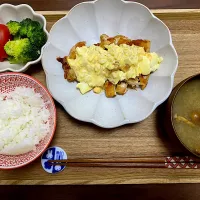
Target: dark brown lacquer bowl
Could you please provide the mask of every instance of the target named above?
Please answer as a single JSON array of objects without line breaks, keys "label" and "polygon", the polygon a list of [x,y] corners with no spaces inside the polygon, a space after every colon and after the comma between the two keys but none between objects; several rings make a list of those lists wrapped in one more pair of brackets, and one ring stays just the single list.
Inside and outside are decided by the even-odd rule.
[{"label": "dark brown lacquer bowl", "polygon": [[164,127],[165,125],[165,129],[169,136],[176,146],[180,148],[184,153],[196,155],[196,156],[200,157],[200,154],[198,154],[194,152],[190,151],[190,149],[184,144],[183,143],[177,134],[173,124],[173,110],[174,100],[175,100],[178,93],[182,87],[183,85],[187,84],[190,80],[199,78],[200,80],[200,74],[196,74],[198,75],[194,75],[180,82],[173,90],[166,103],[165,122]]}]

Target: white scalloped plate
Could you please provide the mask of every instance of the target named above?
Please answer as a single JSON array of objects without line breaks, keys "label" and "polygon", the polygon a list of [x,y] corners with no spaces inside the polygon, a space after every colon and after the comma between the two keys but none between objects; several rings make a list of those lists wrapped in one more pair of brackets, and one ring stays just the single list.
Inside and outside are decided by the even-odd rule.
[{"label": "white scalloped plate", "polygon": [[[132,2],[128,2],[121,0],[97,0],[99,1],[86,2],[76,5],[66,16],[55,23],[50,32],[49,38],[44,50],[42,58],[42,62],[46,75],[46,80],[48,88],[52,95],[64,108],[71,116],[79,120],[93,123],[101,127],[108,128],[114,128],[126,124],[139,122],[145,119],[155,110],[157,106],[164,102],[168,97],[172,90],[174,80],[174,76],[178,65],[178,57],[175,49],[173,45],[170,32],[166,25],[151,13],[149,9],[140,3]],[[133,39],[148,39],[152,41],[151,51],[157,53],[165,59],[158,70],[150,76],[149,83],[144,91],[129,90],[125,95],[107,99],[104,93],[98,94],[94,94],[92,91],[82,96],[76,88],[76,83],[70,83],[63,78],[64,74],[61,64],[57,62],[56,57],[68,55],[70,48],[79,41],[86,41],[88,45],[99,42],[99,36],[104,33],[113,36],[120,34],[127,36]]]},{"label": "white scalloped plate", "polygon": [[[46,29],[46,21],[45,17],[40,14],[37,14],[29,5],[25,4],[21,4],[16,6],[9,4],[3,4],[1,5],[0,6],[0,22],[1,24],[5,24],[9,21],[12,20],[17,21],[21,21],[26,18],[29,18],[33,20],[37,21],[42,25],[43,29],[47,36],[49,35]],[[31,65],[38,63],[41,59],[43,52],[43,47],[42,47],[40,56],[37,60],[31,61],[25,64],[10,64],[8,61],[0,62],[0,72],[10,71],[15,72],[23,72],[27,70]]]}]

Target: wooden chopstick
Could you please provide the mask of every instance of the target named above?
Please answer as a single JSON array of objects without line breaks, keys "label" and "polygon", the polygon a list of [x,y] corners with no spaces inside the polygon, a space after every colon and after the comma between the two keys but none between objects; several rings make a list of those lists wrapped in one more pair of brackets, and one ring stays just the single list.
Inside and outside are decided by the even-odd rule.
[{"label": "wooden chopstick", "polygon": [[98,167],[117,168],[177,168],[177,165],[179,165],[178,169],[179,168],[185,168],[185,164],[186,165],[190,168],[200,168],[200,158],[194,157],[136,157],[134,158],[97,158],[77,159],[57,160],[48,160],[49,164],[54,166],[57,165],[63,166],[67,165],[69,167]]},{"label": "wooden chopstick", "polygon": [[116,168],[166,168],[165,164],[163,163],[51,163],[51,165],[56,165],[65,166],[67,165],[69,167],[99,167]]},{"label": "wooden chopstick", "polygon": [[[172,158],[171,160],[170,163],[176,162],[177,163],[184,163],[186,162],[185,159],[187,157],[181,157],[180,155],[179,160],[181,161],[174,161],[176,160],[172,159],[177,157],[143,157],[125,158],[95,158],[77,159],[72,159],[54,160],[48,160],[48,162],[53,163],[164,163],[169,162],[170,158]],[[200,163],[200,158],[194,157],[189,157],[190,161],[187,162],[199,163]]]}]

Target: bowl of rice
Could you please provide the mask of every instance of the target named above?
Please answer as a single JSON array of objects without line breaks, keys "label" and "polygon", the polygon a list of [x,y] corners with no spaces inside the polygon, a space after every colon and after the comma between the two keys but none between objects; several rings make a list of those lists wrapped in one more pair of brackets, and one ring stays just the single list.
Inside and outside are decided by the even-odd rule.
[{"label": "bowl of rice", "polygon": [[0,74],[0,169],[12,169],[21,167],[30,163],[40,156],[43,153],[50,143],[54,134],[56,126],[56,110],[54,102],[48,90],[37,80],[25,74],[9,72]]}]

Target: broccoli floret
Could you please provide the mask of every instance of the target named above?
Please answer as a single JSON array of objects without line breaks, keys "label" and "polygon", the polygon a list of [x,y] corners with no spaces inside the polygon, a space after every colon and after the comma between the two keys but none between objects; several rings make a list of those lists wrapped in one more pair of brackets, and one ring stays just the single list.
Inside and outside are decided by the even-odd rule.
[{"label": "broccoli floret", "polygon": [[39,31],[32,32],[32,33],[29,39],[30,39],[30,42],[39,49],[46,43],[47,39],[47,37],[44,31],[43,30],[39,30]]},{"label": "broccoli floret", "polygon": [[35,21],[32,21],[28,27],[27,37],[30,38],[33,32],[42,31],[43,31],[42,28],[42,27],[39,22]]},{"label": "broccoli floret", "polygon": [[20,27],[21,25],[19,32],[20,36],[23,37],[27,36],[28,31],[28,27],[32,21],[31,19],[27,18],[25,19],[20,22]]},{"label": "broccoli floret", "polygon": [[11,35],[16,35],[18,32],[20,28],[20,23],[15,21],[11,21],[13,20],[10,21],[6,24],[8,28]]},{"label": "broccoli floret", "polygon": [[40,53],[37,48],[33,46],[30,42],[28,38],[24,38],[24,39],[15,40],[11,41],[8,41],[4,47],[5,50],[9,57],[8,56],[8,60],[10,61],[10,63],[20,64],[18,63],[26,63],[32,60],[34,60],[38,58],[40,54]]},{"label": "broccoli floret", "polygon": [[19,32],[21,37],[27,37],[29,38],[33,32],[37,31],[42,29],[42,27],[39,22],[31,20],[32,19],[27,18],[23,20],[20,23],[20,28]]}]

